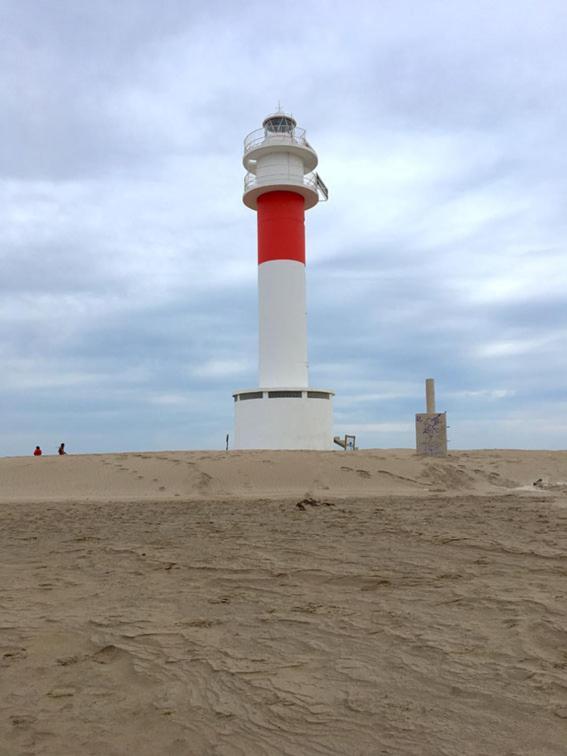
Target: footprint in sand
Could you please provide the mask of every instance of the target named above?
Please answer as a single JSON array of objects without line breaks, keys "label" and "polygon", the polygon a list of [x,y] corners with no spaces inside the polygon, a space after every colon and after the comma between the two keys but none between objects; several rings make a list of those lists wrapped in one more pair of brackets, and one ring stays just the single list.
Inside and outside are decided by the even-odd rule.
[{"label": "footprint in sand", "polygon": [[99,664],[108,664],[116,662],[130,654],[112,644],[110,644],[101,648],[91,656],[91,660]]},{"label": "footprint in sand", "polygon": [[367,479],[371,477],[371,474],[366,470],[360,469],[358,469],[355,471],[359,477]]},{"label": "footprint in sand", "polygon": [[10,721],[13,727],[25,729],[30,727],[36,722],[36,718],[34,716],[25,714],[18,714],[10,716]]},{"label": "footprint in sand", "polygon": [[81,660],[81,657],[75,655],[73,656],[57,658],[56,661],[58,665],[63,666],[68,666],[73,665],[77,663]]},{"label": "footprint in sand", "polygon": [[27,656],[27,652],[25,648],[19,647],[21,648],[13,648],[3,652],[0,658],[0,666],[7,666],[18,661],[24,660]]},{"label": "footprint in sand", "polygon": [[69,697],[74,696],[76,692],[75,688],[69,687],[62,687],[60,688],[54,688],[47,693],[47,696],[54,698],[58,698]]},{"label": "footprint in sand", "polygon": [[189,627],[200,628],[209,628],[215,625],[223,624],[221,620],[197,619],[185,622],[183,623]]},{"label": "footprint in sand", "polygon": [[557,624],[551,619],[545,619],[530,623],[521,633],[524,648],[526,649],[533,655],[535,654],[538,658],[565,664],[567,662],[567,658],[564,650],[567,646],[567,628],[561,625]]},{"label": "footprint in sand", "polygon": [[291,608],[291,612],[314,614],[320,609],[323,608],[323,605],[312,602],[310,602],[304,605],[298,605]]},{"label": "footprint in sand", "polygon": [[206,473],[202,472],[200,475],[197,485],[199,489],[207,488],[210,484],[212,480],[212,476]]}]

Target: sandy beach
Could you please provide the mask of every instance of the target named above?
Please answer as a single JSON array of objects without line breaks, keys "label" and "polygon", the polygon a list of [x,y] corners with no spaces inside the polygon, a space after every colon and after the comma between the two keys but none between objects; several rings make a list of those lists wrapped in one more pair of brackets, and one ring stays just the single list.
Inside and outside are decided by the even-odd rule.
[{"label": "sandy beach", "polygon": [[168,452],[0,459],[0,756],[205,756],[308,755],[469,756],[563,756],[567,751],[567,452],[485,451],[451,452],[447,459],[422,459],[409,450],[363,450],[356,452]]}]

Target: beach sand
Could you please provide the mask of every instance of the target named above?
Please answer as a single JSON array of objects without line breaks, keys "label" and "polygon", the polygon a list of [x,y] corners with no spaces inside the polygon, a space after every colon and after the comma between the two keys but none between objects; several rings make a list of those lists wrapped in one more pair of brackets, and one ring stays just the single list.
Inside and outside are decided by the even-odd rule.
[{"label": "beach sand", "polygon": [[0,756],[246,756],[267,755],[564,756],[567,752],[567,452],[481,451],[452,452],[447,459],[422,459],[409,450],[362,450],[355,452],[171,452],[0,459]]}]

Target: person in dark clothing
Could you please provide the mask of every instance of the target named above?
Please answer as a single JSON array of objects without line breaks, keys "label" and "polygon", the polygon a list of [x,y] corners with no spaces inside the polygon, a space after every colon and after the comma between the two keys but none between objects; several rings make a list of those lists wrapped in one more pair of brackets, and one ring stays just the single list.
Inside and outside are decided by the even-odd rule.
[{"label": "person in dark clothing", "polygon": [[61,455],[65,455],[66,453],[65,448],[65,444],[63,443],[62,442],[58,450],[58,454]]}]

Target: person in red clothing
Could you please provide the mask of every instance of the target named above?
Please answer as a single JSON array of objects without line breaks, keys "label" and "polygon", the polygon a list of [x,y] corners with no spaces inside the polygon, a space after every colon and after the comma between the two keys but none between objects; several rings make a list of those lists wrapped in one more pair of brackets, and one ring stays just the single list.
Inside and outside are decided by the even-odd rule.
[{"label": "person in red clothing", "polygon": [[36,456],[40,456],[42,455],[42,451],[40,447],[41,446],[36,446],[33,455]]}]

